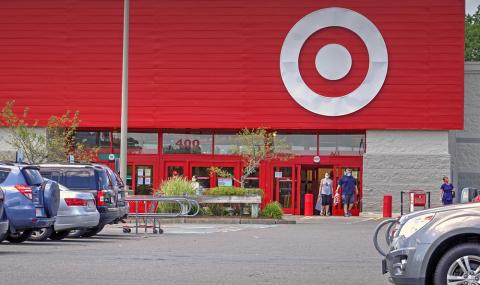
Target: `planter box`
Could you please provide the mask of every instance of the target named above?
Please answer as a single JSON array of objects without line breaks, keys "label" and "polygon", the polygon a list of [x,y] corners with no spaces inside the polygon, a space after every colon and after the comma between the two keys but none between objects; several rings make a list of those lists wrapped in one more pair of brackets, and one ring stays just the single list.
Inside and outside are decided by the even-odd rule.
[{"label": "planter box", "polygon": [[206,195],[202,196],[199,196],[194,199],[200,204],[230,204],[228,203],[237,204],[251,204],[251,217],[257,218],[259,213],[259,207],[261,203],[261,196],[258,195],[254,196],[213,196]]}]

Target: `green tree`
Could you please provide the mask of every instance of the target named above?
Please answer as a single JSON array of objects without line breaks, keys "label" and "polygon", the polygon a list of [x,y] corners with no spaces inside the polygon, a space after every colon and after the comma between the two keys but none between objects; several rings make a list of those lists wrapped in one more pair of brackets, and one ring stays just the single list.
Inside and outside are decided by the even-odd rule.
[{"label": "green tree", "polygon": [[38,121],[34,121],[31,125],[26,120],[29,109],[26,106],[21,115],[17,115],[14,111],[14,105],[15,101],[11,100],[6,103],[1,112],[0,119],[0,125],[6,127],[8,131],[8,136],[7,141],[14,149],[22,149],[26,160],[32,163],[39,163],[44,161],[48,157],[46,146],[47,144],[45,135],[38,131],[37,126]]},{"label": "green tree", "polygon": [[69,155],[73,155],[77,161],[91,161],[97,158],[98,152],[98,148],[87,148],[83,142],[79,142],[75,140],[75,132],[80,123],[79,112],[74,112],[73,114],[69,111],[60,116],[51,116],[47,125],[46,132],[38,128],[38,122],[37,120],[30,124],[27,119],[29,108],[25,107],[21,115],[17,115],[14,109],[15,100],[11,100],[6,102],[0,113],[0,125],[6,128],[9,136],[6,141],[14,148],[22,150],[27,161],[33,164],[43,163],[49,161],[66,161]]},{"label": "green tree", "polygon": [[480,6],[478,6],[476,12],[472,15],[466,15],[465,18],[465,61],[480,61]]},{"label": "green tree", "polygon": [[234,153],[242,157],[243,167],[242,175],[239,181],[230,173],[218,167],[211,167],[210,172],[216,174],[221,177],[228,177],[240,183],[240,184],[243,189],[245,180],[259,169],[260,165],[263,161],[276,160],[286,160],[291,159],[292,155],[281,150],[288,149],[288,145],[282,140],[276,138],[276,132],[272,132],[262,128],[258,128],[256,129],[242,129],[237,135],[238,145],[234,152]]}]

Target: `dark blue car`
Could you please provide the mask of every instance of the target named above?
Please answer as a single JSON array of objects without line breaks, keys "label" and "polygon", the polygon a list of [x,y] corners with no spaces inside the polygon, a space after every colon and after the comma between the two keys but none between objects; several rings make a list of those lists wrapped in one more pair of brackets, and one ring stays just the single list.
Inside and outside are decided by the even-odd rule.
[{"label": "dark blue car", "polygon": [[27,240],[30,236],[33,230],[49,227],[53,225],[58,208],[60,196],[59,187],[57,183],[53,181],[44,181],[39,171],[38,167],[26,164],[4,162],[0,162],[0,187],[4,193],[4,210],[9,223],[6,239],[13,243],[19,243]]}]

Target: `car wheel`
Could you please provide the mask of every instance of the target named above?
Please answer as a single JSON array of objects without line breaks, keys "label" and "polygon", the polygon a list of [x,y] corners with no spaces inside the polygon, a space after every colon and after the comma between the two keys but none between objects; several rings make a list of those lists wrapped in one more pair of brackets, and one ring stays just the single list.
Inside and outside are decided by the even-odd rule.
[{"label": "car wheel", "polygon": [[61,240],[65,238],[69,235],[70,231],[71,230],[64,230],[66,231],[61,231],[55,232],[55,231],[49,236],[50,240],[52,240],[56,241]]},{"label": "car wheel", "polygon": [[72,230],[68,235],[68,237],[73,238],[79,238],[88,230],[84,229],[79,229],[75,230]]},{"label": "car wheel", "polygon": [[104,226],[103,224],[102,226],[98,226],[94,228],[88,230],[81,236],[84,237],[91,237],[97,234],[103,230]]},{"label": "car wheel", "polygon": [[47,240],[54,231],[52,227],[48,227],[50,228],[43,228],[39,230],[33,231],[32,232],[30,238],[29,236],[29,240],[34,241],[43,241]]},{"label": "car wheel", "polygon": [[7,240],[11,243],[21,243],[27,240],[30,236],[32,232],[32,230],[23,230],[25,231],[21,231],[14,233],[9,233],[5,240]]},{"label": "car wheel", "polygon": [[444,254],[437,265],[434,277],[434,285],[467,284],[480,284],[480,246],[476,243],[465,243],[452,248]]}]

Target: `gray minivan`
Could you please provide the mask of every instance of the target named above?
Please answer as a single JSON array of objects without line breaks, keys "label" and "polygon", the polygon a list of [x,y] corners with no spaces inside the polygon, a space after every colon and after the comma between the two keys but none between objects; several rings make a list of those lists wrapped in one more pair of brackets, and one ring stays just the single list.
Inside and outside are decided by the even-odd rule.
[{"label": "gray minivan", "polygon": [[441,285],[446,284],[451,285],[455,284],[462,285],[480,285],[480,203],[469,203],[471,204],[454,205],[419,211],[403,216],[392,226],[390,247],[382,263],[382,272],[390,274],[390,281],[395,284],[428,284]]}]

